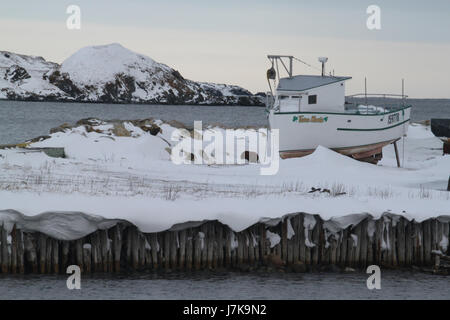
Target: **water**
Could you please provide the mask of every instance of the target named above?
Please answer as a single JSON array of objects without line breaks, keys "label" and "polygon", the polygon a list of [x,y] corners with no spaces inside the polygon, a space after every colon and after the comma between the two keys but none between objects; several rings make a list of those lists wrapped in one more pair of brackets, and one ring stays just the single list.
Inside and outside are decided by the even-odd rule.
[{"label": "water", "polygon": [[230,273],[172,274],[168,275],[142,274],[111,276],[97,276],[83,277],[81,281],[81,290],[68,290],[66,284],[67,278],[62,276],[20,276],[0,278],[0,299],[186,299],[349,299],[450,299],[450,277],[403,271],[382,271],[381,284],[381,290],[369,290],[366,285],[368,275],[364,273],[306,273],[302,274]]},{"label": "water", "polygon": [[176,120],[192,127],[195,120],[202,120],[204,125],[219,123],[231,127],[253,125],[262,127],[267,125],[267,119],[263,107],[219,106],[166,105],[122,104],[98,104],[76,103],[41,102],[0,101],[0,144],[18,143],[42,135],[47,135],[50,129],[65,123],[74,124],[80,119],[92,117],[108,120],[116,119],[125,120],[151,118],[166,120]]},{"label": "water", "polygon": [[[227,106],[200,106],[178,105],[147,105],[101,104],[42,102],[0,101],[0,144],[18,143],[42,135],[48,134],[50,129],[65,123],[73,124],[83,118],[94,117],[106,120],[115,119],[125,120],[130,119],[139,119],[152,117],[158,119],[179,121],[191,127],[194,120],[202,120],[204,125],[218,123],[231,127],[252,125],[262,127],[267,125],[267,119],[263,107]],[[412,121],[426,120],[434,117],[443,118],[450,118],[450,99],[409,99],[409,103],[413,105],[411,116]]]}]

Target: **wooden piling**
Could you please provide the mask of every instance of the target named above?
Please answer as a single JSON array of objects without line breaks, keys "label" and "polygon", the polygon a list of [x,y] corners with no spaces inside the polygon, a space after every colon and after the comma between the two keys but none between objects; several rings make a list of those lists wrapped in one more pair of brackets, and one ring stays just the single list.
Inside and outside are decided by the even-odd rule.
[{"label": "wooden piling", "polygon": [[7,231],[5,227],[3,222],[0,230],[1,234],[0,236],[1,244],[1,257],[2,255],[1,262],[1,267],[2,273],[8,273],[9,271],[9,254],[8,250]]},{"label": "wooden piling", "polygon": [[23,232],[20,230],[16,229],[17,252],[17,266],[18,270],[17,271],[19,274],[23,274],[25,271],[25,264],[24,256],[25,256]]},{"label": "wooden piling", "polygon": [[179,250],[178,269],[180,270],[184,270],[185,268],[185,262],[187,243],[187,231],[184,229],[179,232],[179,243],[180,247]]}]

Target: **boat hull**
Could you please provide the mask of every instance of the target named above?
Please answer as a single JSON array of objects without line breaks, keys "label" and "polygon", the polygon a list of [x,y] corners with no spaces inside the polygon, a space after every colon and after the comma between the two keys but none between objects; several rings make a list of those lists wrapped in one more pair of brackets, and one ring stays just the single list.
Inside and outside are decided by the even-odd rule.
[{"label": "boat hull", "polygon": [[271,111],[269,115],[269,122],[270,128],[279,130],[279,148],[281,158],[301,157],[310,154],[320,145],[357,159],[367,158],[380,153],[383,147],[398,140],[406,133],[410,117],[410,106],[394,111],[381,114],[368,114],[313,112],[300,112],[278,113]]}]

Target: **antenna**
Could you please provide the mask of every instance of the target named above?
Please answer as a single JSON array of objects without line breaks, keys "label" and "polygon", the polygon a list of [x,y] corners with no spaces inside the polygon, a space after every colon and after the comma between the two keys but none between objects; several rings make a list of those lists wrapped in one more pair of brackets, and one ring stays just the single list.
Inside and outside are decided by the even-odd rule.
[{"label": "antenna", "polygon": [[328,60],[328,58],[326,57],[320,57],[318,58],[319,62],[323,63],[322,64],[322,76],[325,76],[325,64]]}]

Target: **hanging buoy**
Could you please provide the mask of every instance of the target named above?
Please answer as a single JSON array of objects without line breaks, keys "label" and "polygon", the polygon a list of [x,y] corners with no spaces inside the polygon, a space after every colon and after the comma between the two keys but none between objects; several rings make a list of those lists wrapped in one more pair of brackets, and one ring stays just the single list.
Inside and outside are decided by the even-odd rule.
[{"label": "hanging buoy", "polygon": [[273,66],[271,68],[267,70],[267,79],[275,80],[276,78],[276,72]]}]

